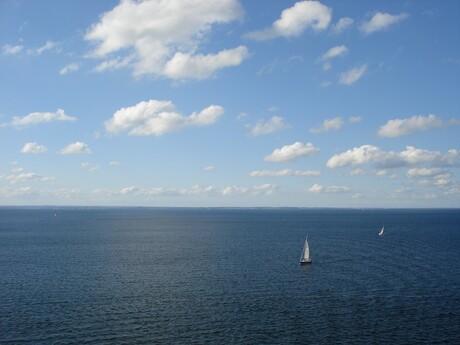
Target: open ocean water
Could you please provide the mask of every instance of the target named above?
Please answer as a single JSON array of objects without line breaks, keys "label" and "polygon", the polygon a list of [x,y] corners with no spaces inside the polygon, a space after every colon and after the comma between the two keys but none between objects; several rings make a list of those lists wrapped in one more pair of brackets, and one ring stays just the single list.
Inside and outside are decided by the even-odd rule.
[{"label": "open ocean water", "polygon": [[[356,210],[328,209],[166,209],[132,208],[0,208],[0,344],[373,344],[460,344],[460,210]],[[307,234],[314,264],[300,267],[298,261]],[[377,235],[383,224],[386,232],[382,238]]]}]

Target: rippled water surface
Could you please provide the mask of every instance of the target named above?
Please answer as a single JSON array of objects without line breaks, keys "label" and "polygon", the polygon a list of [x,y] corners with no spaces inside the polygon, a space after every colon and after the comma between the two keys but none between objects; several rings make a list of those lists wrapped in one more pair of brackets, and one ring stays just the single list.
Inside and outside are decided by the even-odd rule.
[{"label": "rippled water surface", "polygon": [[[379,343],[397,344],[420,343],[460,343],[460,210],[365,210],[305,209],[141,209],[0,208],[0,344],[205,344],[290,344]],[[312,266],[299,266],[298,261],[306,234],[308,235],[313,262]],[[383,224],[386,230],[385,237],[377,235]]]}]

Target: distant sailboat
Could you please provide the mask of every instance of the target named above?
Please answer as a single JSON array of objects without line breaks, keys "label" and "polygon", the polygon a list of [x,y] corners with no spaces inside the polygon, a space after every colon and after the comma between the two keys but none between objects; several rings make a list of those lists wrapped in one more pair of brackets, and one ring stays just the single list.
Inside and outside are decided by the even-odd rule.
[{"label": "distant sailboat", "polygon": [[384,226],[383,226],[378,235],[381,236],[385,235],[384,234]]},{"label": "distant sailboat", "polygon": [[307,235],[304,246],[300,259],[300,264],[302,265],[307,264],[311,264],[312,261],[310,257],[308,240],[308,236]]}]

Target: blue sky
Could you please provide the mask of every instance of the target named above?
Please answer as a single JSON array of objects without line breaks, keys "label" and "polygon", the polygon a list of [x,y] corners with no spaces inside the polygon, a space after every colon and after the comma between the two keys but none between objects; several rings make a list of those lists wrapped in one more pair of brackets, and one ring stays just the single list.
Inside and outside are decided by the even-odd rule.
[{"label": "blue sky", "polygon": [[0,205],[94,205],[276,207],[460,207],[460,44],[460,1],[239,1],[235,0],[151,1],[34,1],[0,1]]}]

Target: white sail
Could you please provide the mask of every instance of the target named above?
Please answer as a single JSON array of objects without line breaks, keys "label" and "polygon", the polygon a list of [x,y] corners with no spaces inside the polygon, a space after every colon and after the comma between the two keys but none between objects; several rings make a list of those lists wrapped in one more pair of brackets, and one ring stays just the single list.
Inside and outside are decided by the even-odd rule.
[{"label": "white sail", "polygon": [[379,231],[379,236],[382,236],[384,233],[384,228],[383,226],[380,232]]},{"label": "white sail", "polygon": [[304,247],[302,253],[300,260],[301,264],[303,262],[311,262],[309,250],[308,237],[307,237],[305,241]]}]

